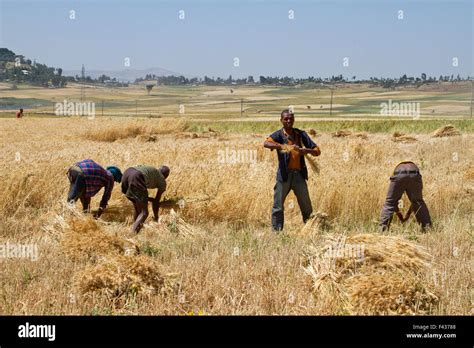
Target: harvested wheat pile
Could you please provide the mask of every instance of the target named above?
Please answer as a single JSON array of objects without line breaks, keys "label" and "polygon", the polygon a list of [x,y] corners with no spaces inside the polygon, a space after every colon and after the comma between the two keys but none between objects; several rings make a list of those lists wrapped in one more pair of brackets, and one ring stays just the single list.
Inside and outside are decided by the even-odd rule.
[{"label": "harvested wheat pile", "polygon": [[145,256],[126,256],[118,255],[105,259],[102,264],[86,267],[75,276],[74,283],[76,288],[81,294],[92,293],[104,293],[112,297],[119,297],[128,294],[142,293],[149,294],[153,294],[157,293],[165,287],[165,278],[160,271],[160,266],[153,260]]},{"label": "harvested wheat pile", "polygon": [[456,136],[460,135],[460,133],[454,126],[450,125],[446,125],[438,129],[434,132],[433,131],[432,137],[441,137]]},{"label": "harvested wheat pile", "polygon": [[318,135],[317,134],[316,130],[315,130],[311,128],[311,129],[308,130],[308,134],[309,134],[314,137]]},{"label": "harvested wheat pile", "polygon": [[91,217],[81,219],[75,218],[68,221],[66,230],[61,241],[61,250],[66,256],[74,260],[86,259],[95,262],[101,256],[113,254],[117,255],[122,254],[138,254],[139,250],[137,245],[131,241],[119,238],[107,232]]},{"label": "harvested wheat pile", "polygon": [[338,130],[338,131],[331,133],[332,137],[346,137],[352,135],[352,132],[348,130]]},{"label": "harvested wheat pile", "polygon": [[366,140],[368,139],[368,133],[366,132],[356,132],[358,133],[354,133],[353,136],[359,138]]},{"label": "harvested wheat pile", "polygon": [[307,235],[320,230],[327,230],[331,228],[331,223],[330,223],[328,214],[318,211],[306,222],[300,233],[303,235]]},{"label": "harvested wheat pile", "polygon": [[174,233],[180,236],[193,238],[202,235],[202,230],[188,223],[181,218],[178,213],[175,212],[174,209],[171,209],[169,214],[160,216],[160,220],[159,228],[169,233]]},{"label": "harvested wheat pile", "polygon": [[399,237],[394,237],[375,234],[358,234],[352,236],[328,237],[326,246],[322,249],[311,245],[306,252],[307,260],[306,272],[312,277],[315,294],[326,295],[335,294],[338,299],[337,303],[343,304],[340,312],[354,314],[430,314],[438,302],[438,297],[423,283],[421,275],[430,270],[432,258],[421,246]]},{"label": "harvested wheat pile", "polygon": [[417,141],[418,139],[415,137],[414,137],[397,131],[393,133],[391,140],[395,142],[408,143],[412,143]]},{"label": "harvested wheat pile", "polygon": [[387,274],[378,272],[376,273],[356,275],[347,279],[345,283],[349,299],[348,304],[350,312],[361,314],[403,314],[426,313],[432,312],[438,301],[437,296],[427,290],[417,277],[401,272]]}]

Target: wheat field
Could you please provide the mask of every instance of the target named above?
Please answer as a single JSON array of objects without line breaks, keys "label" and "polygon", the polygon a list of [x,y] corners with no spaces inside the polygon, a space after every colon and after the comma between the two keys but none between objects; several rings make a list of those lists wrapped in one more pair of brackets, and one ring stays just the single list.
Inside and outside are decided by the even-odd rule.
[{"label": "wheat field", "polygon": [[[433,137],[429,134],[409,134],[406,142],[389,133],[352,134],[338,137],[316,130],[315,142],[321,146],[322,155],[316,159],[320,173],[310,172],[308,184],[316,218],[309,227],[303,225],[295,197],[290,193],[285,203],[285,233],[273,234],[270,227],[270,214],[277,161],[275,153],[263,148],[262,143],[267,135],[209,130],[192,133],[185,118],[175,119],[85,118],[50,118],[1,119],[0,192],[0,243],[35,244],[38,249],[38,260],[13,257],[0,259],[0,314],[71,314],[98,315],[126,314],[205,315],[263,314],[276,315],[427,314],[463,315],[472,314],[472,207],[474,188],[474,134],[465,132],[449,137]],[[148,219],[139,235],[131,234],[132,206],[115,186],[108,208],[98,221],[65,202],[68,189],[67,170],[75,161],[91,158],[104,166],[115,165],[123,170],[137,164],[168,165],[171,170],[158,224]],[[421,233],[413,219],[403,225],[394,219],[389,233],[378,234],[377,222],[394,165],[407,158],[419,164],[424,180],[424,195],[435,225],[429,233]],[[365,258],[358,261],[325,253],[329,246],[341,247],[341,240],[364,247]],[[256,154],[255,161],[222,161],[219,157],[225,150]],[[97,209],[101,193],[92,200],[92,209]],[[409,204],[405,196],[403,203],[405,211]]]}]

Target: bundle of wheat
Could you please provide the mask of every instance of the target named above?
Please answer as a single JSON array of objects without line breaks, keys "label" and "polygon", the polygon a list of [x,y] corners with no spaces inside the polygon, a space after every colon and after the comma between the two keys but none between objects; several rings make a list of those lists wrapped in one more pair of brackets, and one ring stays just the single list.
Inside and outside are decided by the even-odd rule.
[{"label": "bundle of wheat", "polygon": [[331,133],[332,137],[346,137],[351,135],[352,133],[351,131],[347,130],[338,130],[338,131]]},{"label": "bundle of wheat", "polygon": [[159,227],[164,229],[168,232],[174,233],[180,236],[187,237],[195,238],[202,234],[202,230],[188,223],[180,217],[178,213],[176,213],[174,209],[171,209],[169,214],[165,215],[161,215],[159,220],[160,224]]},{"label": "bundle of wheat", "polygon": [[320,172],[320,168],[315,159],[310,157],[311,156],[305,155],[305,157],[311,168],[314,172],[315,174],[319,174]]},{"label": "bundle of wheat", "polygon": [[83,259],[95,262],[102,256],[110,254],[138,254],[139,250],[137,245],[133,241],[122,239],[104,230],[97,221],[90,217],[80,219],[76,218],[69,220],[61,242],[61,250],[66,256],[74,260],[78,260]]},{"label": "bundle of wheat", "polygon": [[99,293],[104,293],[112,297],[119,297],[128,294],[141,293],[154,294],[162,290],[165,285],[165,277],[160,270],[161,266],[147,256],[130,256],[116,255],[104,259],[101,264],[86,267],[75,275],[74,279],[74,283],[77,290],[82,294],[98,292]]},{"label": "bundle of wheat", "polygon": [[327,238],[327,243],[323,249],[311,246],[306,250],[307,261],[305,270],[313,278],[313,287],[316,294],[324,294],[337,289],[338,303],[343,304],[340,310],[347,313],[356,314],[384,314],[431,313],[438,301],[438,297],[430,291],[428,286],[423,283],[421,275],[431,268],[432,257],[421,247],[400,237],[393,237],[375,234],[359,234],[351,236],[331,236]]},{"label": "bundle of wheat", "polygon": [[437,296],[426,288],[419,278],[415,276],[401,272],[388,273],[376,272],[368,274],[360,274],[349,278],[345,281],[348,297],[347,307],[350,312],[361,314],[384,314],[393,315],[408,314],[431,313],[434,309],[439,300]]},{"label": "bundle of wheat", "polygon": [[295,147],[295,145],[283,144],[281,146],[281,152],[288,153],[292,151]]},{"label": "bundle of wheat", "polygon": [[395,142],[408,143],[416,142],[418,139],[415,137],[414,137],[397,131],[393,133],[391,140]]},{"label": "bundle of wheat", "polygon": [[441,127],[432,133],[432,137],[441,137],[456,136],[460,135],[460,132],[452,125],[447,125],[442,127]]},{"label": "bundle of wheat", "polygon": [[318,211],[307,221],[302,229],[301,228],[300,234],[305,235],[306,235],[322,230],[327,230],[331,228],[331,223],[330,223],[328,214]]},{"label": "bundle of wheat", "polygon": [[366,140],[368,139],[368,133],[366,132],[356,132],[358,133],[353,133],[353,136],[359,138]]},{"label": "bundle of wheat", "polygon": [[311,128],[311,129],[308,130],[308,132],[311,136],[315,137],[317,134],[316,130],[315,130]]}]

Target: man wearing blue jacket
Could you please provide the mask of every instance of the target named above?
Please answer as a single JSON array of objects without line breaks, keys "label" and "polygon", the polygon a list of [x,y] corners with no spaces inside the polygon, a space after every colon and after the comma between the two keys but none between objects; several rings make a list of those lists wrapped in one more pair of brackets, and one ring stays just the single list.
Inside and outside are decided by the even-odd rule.
[{"label": "man wearing blue jacket", "polygon": [[268,137],[264,143],[264,147],[273,150],[277,150],[278,159],[279,163],[277,172],[276,183],[274,187],[274,201],[272,211],[272,230],[276,232],[283,230],[284,220],[284,202],[290,190],[292,190],[296,196],[302,215],[304,223],[311,217],[312,211],[312,207],[307,186],[308,172],[305,162],[304,155],[309,154],[315,156],[319,156],[321,152],[318,146],[312,140],[305,131],[293,127],[295,119],[293,113],[288,109],[284,109],[281,114],[281,121],[283,128],[275,132]]}]

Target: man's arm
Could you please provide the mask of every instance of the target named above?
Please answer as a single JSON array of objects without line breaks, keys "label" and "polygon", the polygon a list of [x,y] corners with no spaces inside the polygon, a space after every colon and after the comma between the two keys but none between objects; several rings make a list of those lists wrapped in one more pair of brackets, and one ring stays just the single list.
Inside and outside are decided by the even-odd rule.
[{"label": "man's arm", "polygon": [[266,140],[264,143],[264,147],[273,150],[280,150],[282,149],[281,144],[277,143],[278,142]]},{"label": "man's arm", "polygon": [[158,190],[157,193],[156,197],[151,199],[149,197],[149,201],[152,201],[152,208],[154,215],[153,220],[157,222],[159,217],[159,209],[161,197],[163,192],[160,190]]},{"label": "man's arm", "polygon": [[81,175],[77,175],[75,179],[73,179],[74,181],[71,185],[70,191],[67,199],[68,203],[73,203],[78,199],[80,194],[85,188],[85,180],[83,176]]},{"label": "man's arm", "polygon": [[97,218],[100,217],[103,212],[107,206],[109,200],[111,196],[114,184],[113,176],[106,181],[105,189],[104,187],[104,193],[100,203],[100,206],[96,215]]},{"label": "man's arm", "polygon": [[413,207],[411,204],[403,220],[403,222],[407,221],[410,217],[412,212],[413,212]]},{"label": "man's arm", "polygon": [[299,149],[301,154],[305,155],[306,154],[310,154],[314,156],[318,156],[322,153],[318,145],[310,138],[306,132],[302,131],[301,132],[301,136],[303,144],[306,147],[303,149]]},{"label": "man's arm", "polygon": [[264,143],[264,147],[273,150],[281,150],[283,141],[281,138],[280,133],[278,130],[277,132],[275,132],[269,136],[267,138]]},{"label": "man's arm", "polygon": [[314,156],[319,156],[321,153],[319,146],[315,145],[315,147],[311,148],[298,148],[301,154],[305,155],[306,154],[310,154]]},{"label": "man's arm", "polygon": [[402,223],[405,221],[403,216],[401,212],[400,211],[396,211],[395,213],[399,219]]}]

